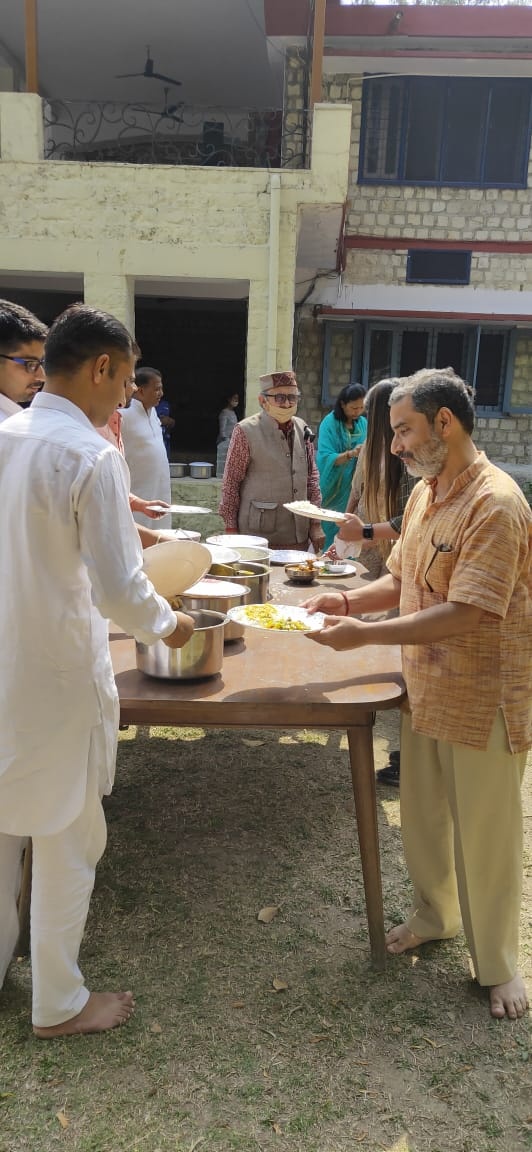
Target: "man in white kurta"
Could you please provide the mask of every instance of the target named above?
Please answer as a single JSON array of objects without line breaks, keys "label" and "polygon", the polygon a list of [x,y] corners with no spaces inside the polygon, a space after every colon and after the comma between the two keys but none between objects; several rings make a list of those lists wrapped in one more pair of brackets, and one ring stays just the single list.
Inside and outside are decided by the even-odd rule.
[{"label": "man in white kurta", "polygon": [[0,299],[0,423],[19,412],[21,404],[32,400],[44,383],[42,360],[47,327],[26,309],[8,300]]},{"label": "man in white kurta", "polygon": [[[89,993],[76,963],[93,885],[95,866],[105,847],[105,824],[100,797],[112,789],[119,707],[108,646],[108,618],[146,644],[163,637],[170,646],[181,646],[191,633],[193,623],[158,596],[142,571],[142,551],[129,506],[129,474],[122,456],[95,431],[122,399],[125,381],[134,366],[133,344],[126,329],[113,318],[76,305],[56,321],[49,334],[50,370],[45,388],[28,408],[0,426],[0,530],[7,545],[0,551],[0,924],[4,942],[14,948],[17,930],[12,877],[19,864],[21,837],[33,838],[33,879],[31,925],[34,1030],[41,1036],[99,1030],[125,1022],[134,1008],[131,993]],[[62,350],[81,345],[77,365]]]},{"label": "man in white kurta", "polygon": [[[141,368],[136,370],[137,389],[128,408],[123,409],[121,431],[125,454],[131,477],[131,489],[137,497],[150,500],[161,500],[168,504],[171,500],[171,489],[169,464],[163,437],[162,427],[155,408],[163,393],[161,377],[157,370],[150,368]],[[145,527],[152,526],[150,519],[140,511],[133,511],[135,522]],[[172,528],[170,512],[158,521],[160,528]]]}]

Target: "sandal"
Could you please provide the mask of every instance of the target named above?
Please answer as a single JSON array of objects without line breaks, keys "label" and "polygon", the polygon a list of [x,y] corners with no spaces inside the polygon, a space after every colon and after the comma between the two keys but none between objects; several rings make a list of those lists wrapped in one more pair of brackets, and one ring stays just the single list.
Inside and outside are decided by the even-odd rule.
[{"label": "sandal", "polygon": [[399,787],[400,779],[400,756],[399,752],[393,751],[390,755],[388,764],[383,768],[379,769],[376,773],[376,778],[379,783],[395,787]]}]

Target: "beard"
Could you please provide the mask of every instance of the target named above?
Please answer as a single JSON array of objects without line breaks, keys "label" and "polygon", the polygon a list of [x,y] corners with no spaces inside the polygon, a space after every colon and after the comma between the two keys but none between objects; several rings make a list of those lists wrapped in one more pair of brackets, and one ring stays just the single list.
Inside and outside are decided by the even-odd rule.
[{"label": "beard", "polygon": [[448,447],[433,429],[429,440],[426,445],[417,448],[415,452],[408,454],[402,454],[401,457],[410,475],[426,479],[434,478],[441,473],[448,457]]}]

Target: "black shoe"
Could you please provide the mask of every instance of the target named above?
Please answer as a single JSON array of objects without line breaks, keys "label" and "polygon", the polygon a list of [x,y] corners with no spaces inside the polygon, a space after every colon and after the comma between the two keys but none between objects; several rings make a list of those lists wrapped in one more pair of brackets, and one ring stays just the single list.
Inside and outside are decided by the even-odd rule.
[{"label": "black shoe", "polygon": [[379,783],[389,786],[399,787],[400,779],[400,768],[399,753],[391,752],[389,762],[384,768],[380,769],[376,772],[376,778]]}]

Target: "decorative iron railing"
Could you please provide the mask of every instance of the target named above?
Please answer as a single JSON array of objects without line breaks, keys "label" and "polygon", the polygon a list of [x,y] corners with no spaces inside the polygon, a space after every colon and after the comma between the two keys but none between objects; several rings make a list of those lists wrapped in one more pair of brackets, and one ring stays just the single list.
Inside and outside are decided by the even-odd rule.
[{"label": "decorative iron railing", "polygon": [[272,109],[237,109],[188,107],[183,104],[165,104],[164,108],[138,103],[82,102],[54,100],[43,104],[46,159],[162,165],[190,165],[228,167],[279,168],[283,167],[304,168],[308,163],[308,138],[310,115],[306,110],[288,112]]}]

